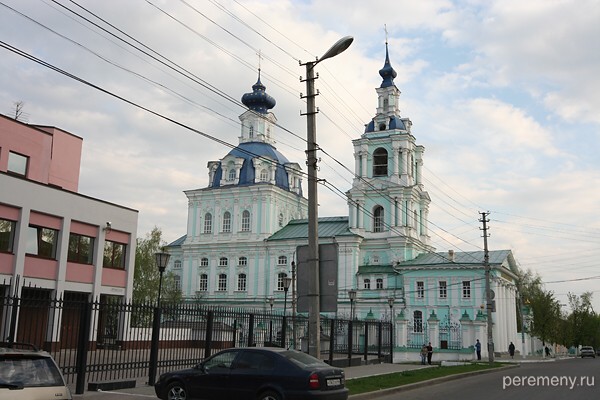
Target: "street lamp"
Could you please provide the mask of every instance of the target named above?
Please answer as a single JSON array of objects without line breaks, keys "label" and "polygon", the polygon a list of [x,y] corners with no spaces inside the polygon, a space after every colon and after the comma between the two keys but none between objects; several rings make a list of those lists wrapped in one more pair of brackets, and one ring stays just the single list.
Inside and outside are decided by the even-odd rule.
[{"label": "street lamp", "polygon": [[274,299],[272,296],[268,298],[268,299],[270,306],[270,319],[269,338],[269,342],[272,343],[272,329],[273,325],[272,316],[272,312],[274,303]]},{"label": "street lamp", "polygon": [[320,313],[318,236],[317,168],[318,159],[316,154],[317,150],[316,137],[316,112],[314,79],[315,81],[314,69],[315,65],[322,61],[335,56],[347,49],[354,40],[350,35],[339,40],[318,60],[305,63],[306,69],[306,79],[307,93],[305,97],[307,101],[307,153],[308,185],[308,255],[307,259],[308,277],[308,289],[307,293],[309,308],[309,354],[318,358],[320,354]]},{"label": "street lamp", "polygon": [[356,299],[357,293],[357,291],[353,289],[352,289],[348,291],[349,301],[350,299],[351,311],[351,318],[349,319],[353,320],[354,318],[354,303]]},{"label": "street lamp", "polygon": [[157,305],[154,311],[154,317],[152,335],[149,369],[149,384],[154,384],[156,377],[158,358],[160,331],[161,310],[160,306],[163,275],[169,260],[171,254],[162,251],[155,253],[155,260],[160,274],[159,281],[159,285],[157,299]]},{"label": "street lamp", "polygon": [[394,343],[394,310],[393,310],[395,298],[393,297],[389,297],[388,300],[388,304],[390,308],[390,319],[391,323],[390,330],[390,363],[393,363]]},{"label": "street lamp", "polygon": [[284,306],[283,319],[281,333],[281,347],[285,349],[286,333],[286,324],[287,324],[286,320],[287,298],[287,294],[292,281],[292,279],[291,278],[287,276],[283,278],[284,300]]}]

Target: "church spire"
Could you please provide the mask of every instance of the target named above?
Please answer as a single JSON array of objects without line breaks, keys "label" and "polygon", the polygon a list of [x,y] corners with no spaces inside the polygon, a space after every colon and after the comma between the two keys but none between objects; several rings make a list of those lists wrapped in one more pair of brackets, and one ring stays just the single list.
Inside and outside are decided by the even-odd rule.
[{"label": "church spire", "polygon": [[253,92],[244,94],[241,99],[242,103],[250,109],[259,113],[264,114],[268,113],[268,110],[273,108],[275,106],[276,102],[273,97],[266,93],[266,87],[262,83],[260,77],[260,73],[261,71],[259,66],[258,73],[258,79],[256,83],[252,86]]},{"label": "church spire", "polygon": [[389,60],[389,56],[387,36],[387,29],[386,32],[386,55],[385,62],[383,68],[378,71],[383,80],[380,87],[383,88],[395,85],[394,84],[393,79],[397,76],[397,72],[393,68]]}]

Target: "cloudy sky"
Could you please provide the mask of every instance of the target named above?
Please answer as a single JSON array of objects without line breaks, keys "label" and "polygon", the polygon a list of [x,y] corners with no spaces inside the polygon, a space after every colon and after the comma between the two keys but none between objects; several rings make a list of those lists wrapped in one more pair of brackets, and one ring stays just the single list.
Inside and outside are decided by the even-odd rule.
[{"label": "cloudy sky", "polygon": [[[424,183],[433,201],[429,218],[432,243],[438,251],[482,249],[480,211],[490,211],[490,249],[512,249],[521,268],[536,271],[564,304],[568,292],[594,291],[595,309],[600,312],[600,158],[597,153],[600,148],[600,4],[595,0],[342,1],[230,0],[108,0],[102,1],[0,0],[0,113],[13,115],[16,101],[24,102],[22,119],[30,123],[56,126],[84,138],[80,193],[139,210],[139,236],[145,236],[155,225],[162,229],[166,241],[175,240],[186,232],[187,199],[182,191],[208,186],[207,162],[224,157],[240,135],[241,96],[256,82],[260,51],[263,82],[278,104],[273,110],[281,127],[275,131],[278,150],[304,167],[306,136],[305,104],[299,94],[307,91],[299,78],[306,73],[299,63],[321,56],[339,37],[353,35],[354,44],[344,53],[319,65],[317,141],[322,148],[319,176],[338,190],[319,189],[320,216],[348,215],[346,202],[338,193],[349,190],[353,176],[338,165],[354,168],[352,140],[360,137],[376,110],[376,92],[385,55],[386,28],[391,61],[398,75],[394,82],[401,91],[401,113],[412,120],[414,137],[425,147]],[[72,75],[68,77],[25,57],[25,53]],[[78,80],[100,87],[103,92]]]}]

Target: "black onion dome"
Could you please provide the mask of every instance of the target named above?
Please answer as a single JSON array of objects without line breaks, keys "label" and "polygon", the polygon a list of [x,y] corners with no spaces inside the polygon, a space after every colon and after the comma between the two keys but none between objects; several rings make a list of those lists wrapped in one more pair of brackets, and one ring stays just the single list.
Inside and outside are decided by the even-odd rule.
[{"label": "black onion dome", "polygon": [[266,93],[266,87],[261,83],[260,76],[260,69],[259,72],[259,76],[257,82],[252,86],[253,92],[244,94],[241,99],[242,103],[252,110],[260,113],[265,114],[276,105],[276,101],[273,97]]},{"label": "black onion dome", "polygon": [[380,87],[383,88],[388,87],[394,85],[393,79],[397,76],[397,72],[393,68],[389,60],[388,46],[386,42],[386,57],[385,62],[383,68],[379,72],[380,76],[384,79],[383,80]]}]

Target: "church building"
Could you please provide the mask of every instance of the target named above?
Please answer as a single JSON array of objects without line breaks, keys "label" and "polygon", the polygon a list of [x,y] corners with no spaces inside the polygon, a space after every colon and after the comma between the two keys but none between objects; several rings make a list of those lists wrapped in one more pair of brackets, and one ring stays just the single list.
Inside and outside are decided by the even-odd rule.
[{"label": "church building", "polygon": [[[397,74],[391,64],[386,42],[385,63],[379,74],[383,80],[378,88],[376,113],[359,138],[354,139],[354,180],[347,192],[348,216],[318,217],[319,245],[334,245],[337,250],[337,266],[335,286],[337,291],[337,311],[323,314],[348,319],[352,318],[394,321],[396,354],[405,354],[408,360],[427,340],[454,360],[461,352],[472,356],[472,347],[477,339],[486,344],[485,313],[484,252],[438,252],[431,246],[428,227],[430,198],[423,183],[424,146],[417,144],[410,119],[401,115],[399,108],[400,91],[393,82]],[[188,201],[187,233],[166,248],[171,255],[169,270],[174,272],[186,301],[225,306],[283,310],[286,298],[293,308],[302,300],[296,282],[299,265],[297,250],[308,242],[308,203],[303,194],[301,165],[305,161],[292,162],[277,150],[275,137],[276,119],[271,111],[276,104],[261,81],[259,69],[259,79],[241,99],[248,109],[240,116],[241,132],[238,145],[220,160],[208,161],[209,187],[184,191]],[[516,263],[510,250],[489,251],[491,287],[496,297],[492,317],[496,351],[505,351],[509,343],[517,341],[516,300]],[[288,294],[285,285],[288,277],[294,278]]]}]

